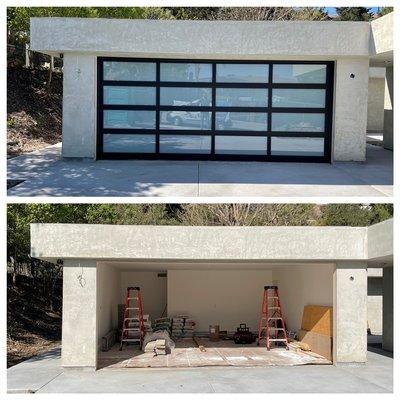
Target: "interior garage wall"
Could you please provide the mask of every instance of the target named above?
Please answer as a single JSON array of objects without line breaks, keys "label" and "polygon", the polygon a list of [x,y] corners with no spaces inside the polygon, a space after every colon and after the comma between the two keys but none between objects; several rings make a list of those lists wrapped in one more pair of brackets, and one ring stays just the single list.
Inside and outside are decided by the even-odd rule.
[{"label": "interior garage wall", "polygon": [[130,286],[139,286],[141,289],[141,293],[144,313],[149,315],[151,320],[153,321],[161,316],[165,308],[167,300],[167,277],[158,277],[158,272],[150,272],[132,271],[130,272],[121,272],[120,288],[119,293],[119,303],[124,303],[126,288]]},{"label": "interior garage wall", "polygon": [[117,308],[119,297],[119,290],[120,284],[119,277],[120,275],[117,269],[109,265],[99,263],[97,266],[97,301],[98,323],[98,338],[100,346],[101,337],[111,330],[117,328],[118,320],[118,312]]},{"label": "interior garage wall", "polygon": [[384,120],[384,113],[385,91],[385,78],[371,78],[370,76],[368,87],[368,102],[367,125],[367,131],[374,132],[383,132]]},{"label": "interior garage wall", "polygon": [[273,271],[274,284],[278,285],[281,301],[282,310],[284,314],[288,330],[298,331],[301,327],[303,311],[305,305],[310,305],[333,306],[333,274],[334,268],[333,264],[315,265],[311,264],[307,266],[283,267]]},{"label": "interior garage wall", "polygon": [[181,313],[188,314],[196,320],[196,331],[208,331],[210,325],[219,324],[221,330],[234,331],[242,323],[246,323],[252,331],[257,331],[262,302],[263,286],[272,283],[272,270],[247,270],[245,265],[242,270],[205,270],[201,271],[191,270],[172,270],[168,272],[168,315],[173,316]]}]

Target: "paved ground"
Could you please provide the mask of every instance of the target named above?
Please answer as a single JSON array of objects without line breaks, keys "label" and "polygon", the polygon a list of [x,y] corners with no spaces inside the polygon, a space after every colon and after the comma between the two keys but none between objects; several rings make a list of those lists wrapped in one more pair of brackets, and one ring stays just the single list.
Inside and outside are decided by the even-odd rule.
[{"label": "paved ground", "polygon": [[391,196],[393,180],[393,153],[378,146],[367,145],[367,163],[347,162],[338,162],[333,164],[257,162],[153,161],[126,160],[120,161],[101,160],[96,162],[84,160],[59,160],[60,144],[40,151],[31,153],[8,160],[8,179],[25,181],[7,191],[9,196],[139,196],[208,197],[231,196],[271,197],[282,196],[296,197],[311,196]]},{"label": "paved ground", "polygon": [[235,392],[260,393],[270,392],[309,393],[319,392],[330,393],[381,393],[393,391],[393,359],[384,355],[368,352],[368,363],[359,365],[352,364],[340,366],[315,365],[276,367],[219,367],[144,369],[103,369],[95,372],[63,371],[60,367],[60,351],[56,350],[9,368],[7,372],[8,393],[25,393],[29,392],[48,393],[99,393],[103,392],[114,393],[132,393],[136,392],[151,393],[174,393],[178,392],[191,393]]}]

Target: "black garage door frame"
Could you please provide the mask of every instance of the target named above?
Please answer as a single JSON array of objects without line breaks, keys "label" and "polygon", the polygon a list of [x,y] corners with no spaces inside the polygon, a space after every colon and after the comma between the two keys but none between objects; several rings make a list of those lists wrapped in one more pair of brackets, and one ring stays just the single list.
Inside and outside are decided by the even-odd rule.
[{"label": "black garage door frame", "polygon": [[[255,161],[314,162],[331,163],[333,99],[334,61],[268,60],[253,60],[183,59],[108,57],[97,57],[97,159],[147,159],[200,160]],[[174,130],[160,129],[160,111],[198,111],[211,112],[211,130],[207,132],[207,136],[211,136],[211,154],[201,154],[187,153],[181,154],[161,153],[159,144],[160,134],[185,135],[205,135],[204,131],[188,130]],[[156,104],[152,106],[134,105],[103,105],[103,86],[151,86],[156,88]],[[273,68],[274,64],[311,64],[326,65],[326,80],[325,84],[315,83],[273,83]],[[147,134],[156,136],[156,153],[107,153],[103,151],[103,133],[112,134]],[[325,89],[325,108],[306,108],[272,107],[272,90],[277,88],[292,89]],[[147,62],[156,63],[156,81],[103,80],[103,65],[104,61]],[[269,66],[268,72],[269,76],[268,83],[223,83],[216,82],[216,64],[263,64]],[[110,128],[104,129],[103,122],[103,110],[137,110],[156,111],[156,129],[124,129]],[[268,89],[268,107],[226,107],[216,106],[216,88],[261,88]],[[284,131],[275,132],[271,130],[272,113],[325,113],[324,132]],[[212,82],[160,82],[160,66],[162,62],[173,63],[181,63],[212,64]],[[212,102],[210,106],[166,106],[160,105],[160,87],[203,87],[212,89]],[[268,113],[267,130],[263,131],[215,130],[215,124],[216,112],[261,112]],[[267,155],[215,154],[215,136],[258,136],[267,137]],[[271,155],[271,137],[314,138],[324,138],[324,156]]]}]

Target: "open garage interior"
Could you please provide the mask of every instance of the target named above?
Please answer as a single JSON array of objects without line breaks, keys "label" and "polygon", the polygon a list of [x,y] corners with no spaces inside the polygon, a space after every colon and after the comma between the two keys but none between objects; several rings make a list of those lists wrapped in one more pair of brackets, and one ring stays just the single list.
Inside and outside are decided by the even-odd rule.
[{"label": "open garage interior", "polygon": [[[382,350],[393,352],[393,219],[367,227],[327,226],[191,226],[57,224],[31,224],[31,256],[44,260],[63,263],[62,367],[88,369],[130,367],[181,367],[208,365],[236,365],[240,366],[359,363],[367,363],[368,331],[380,326],[376,318],[382,316]],[[380,290],[372,278],[374,269],[382,270],[380,315],[379,299],[374,299],[373,293]],[[122,351],[117,347],[122,332]],[[140,353],[133,343],[142,344]],[[259,336],[261,315],[263,319]]]},{"label": "open garage interior", "polygon": [[[329,308],[333,307],[333,264],[276,264],[254,263],[137,263],[112,262],[98,264],[98,324],[99,368],[144,367],[180,367],[220,365],[256,366],[271,365],[330,364],[332,359],[332,313]],[[313,334],[324,343],[316,345],[322,354],[295,348],[295,340],[287,351],[285,346],[271,345],[271,351],[267,351],[265,339],[257,347],[256,340],[246,344],[235,344],[233,337],[240,324],[245,324],[257,338],[264,290],[265,285],[277,285],[287,330],[301,336],[304,306],[324,306],[328,311],[327,335]],[[119,351],[122,321],[121,310],[125,301],[126,287],[140,287],[144,313],[154,328],[157,318],[171,317],[171,329],[175,318],[186,316],[195,322],[193,329],[184,334],[171,332],[175,346],[167,356],[155,357],[154,351],[147,353],[140,350],[137,344],[127,344]],[[107,351],[101,351],[102,343],[110,332],[116,333],[116,343]],[[210,327],[219,327],[220,336],[213,340],[210,336]]]}]

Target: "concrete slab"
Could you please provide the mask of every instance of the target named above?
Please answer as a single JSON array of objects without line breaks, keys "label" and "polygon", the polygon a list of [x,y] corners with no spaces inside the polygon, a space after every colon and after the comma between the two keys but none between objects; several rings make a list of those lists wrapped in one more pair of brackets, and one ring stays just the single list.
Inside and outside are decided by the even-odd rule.
[{"label": "concrete slab", "polygon": [[250,393],[282,392],[293,393],[381,393],[393,391],[393,358],[368,352],[368,362],[364,364],[349,364],[337,366],[322,365],[252,367],[212,367],[169,369],[104,369],[93,372],[66,370],[61,371],[59,351],[45,354],[41,360],[29,360],[8,369],[8,392],[69,393],[199,393],[231,393],[235,392]]},{"label": "concrete slab", "polygon": [[8,196],[99,196],[210,197],[233,196],[272,197],[280,196],[297,197],[311,196],[328,197],[353,196],[357,197],[366,196],[374,197],[393,196],[393,153],[378,146],[367,145],[367,163],[339,162],[332,164],[298,163],[223,162],[113,160],[90,161],[84,160],[60,160],[59,147],[54,147],[8,160],[8,179],[24,180],[24,182],[8,190]]},{"label": "concrete slab", "polygon": [[56,348],[11,367],[7,371],[7,391],[10,393],[32,393],[36,392],[55,378],[60,375],[63,371],[61,367],[61,348]]}]

